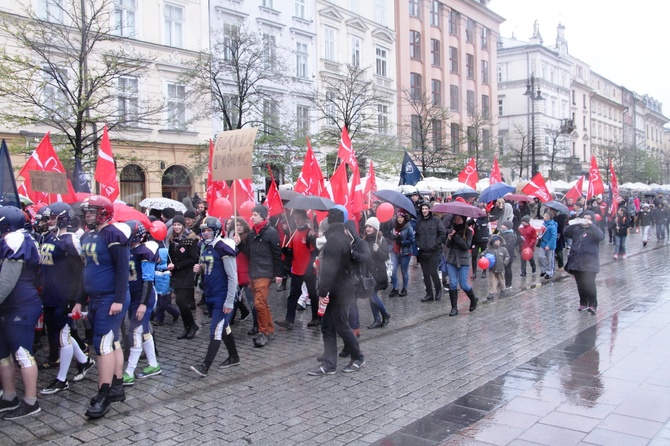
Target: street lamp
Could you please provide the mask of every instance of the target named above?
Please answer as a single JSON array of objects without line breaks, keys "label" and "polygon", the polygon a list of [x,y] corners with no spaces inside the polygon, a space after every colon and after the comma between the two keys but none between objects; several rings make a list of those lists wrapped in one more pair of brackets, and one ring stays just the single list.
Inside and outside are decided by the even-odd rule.
[{"label": "street lamp", "polygon": [[529,80],[528,79],[527,89],[524,95],[528,96],[531,103],[531,173],[530,178],[538,171],[535,161],[535,101],[544,100],[541,94],[541,92],[538,81],[537,90],[535,85],[537,80],[532,73]]}]

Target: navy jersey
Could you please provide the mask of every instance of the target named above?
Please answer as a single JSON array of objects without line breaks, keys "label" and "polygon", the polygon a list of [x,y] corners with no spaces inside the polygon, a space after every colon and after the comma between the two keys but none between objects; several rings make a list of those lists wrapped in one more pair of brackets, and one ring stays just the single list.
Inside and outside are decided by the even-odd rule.
[{"label": "navy jersey", "polygon": [[55,308],[66,306],[68,302],[76,299],[81,283],[81,276],[83,265],[81,257],[81,248],[78,235],[71,233],[65,233],[58,236],[50,230],[43,239],[40,248],[40,255],[42,298],[43,306]]},{"label": "navy jersey", "polygon": [[201,242],[201,253],[199,261],[201,265],[203,276],[203,292],[208,302],[225,300],[225,305],[232,309],[237,287],[236,251],[234,241],[228,238],[222,239],[218,238],[210,244],[205,244]]},{"label": "navy jersey", "polygon": [[28,233],[23,230],[18,230],[5,235],[0,242],[0,261],[17,261],[23,263],[22,271],[16,284],[7,297],[0,306],[1,310],[13,309],[19,307],[31,307],[35,305],[42,306],[36,286],[37,274],[39,263],[39,254],[36,242]]},{"label": "navy jersey", "polygon": [[100,231],[95,230],[85,233],[81,238],[81,247],[84,260],[84,267],[83,282],[84,290],[91,298],[114,295],[114,302],[123,303],[126,297],[129,279],[129,240],[131,233],[130,227],[123,223],[104,226]]},{"label": "navy jersey", "polygon": [[161,260],[158,251],[158,245],[155,241],[150,241],[131,248],[130,253],[130,259],[129,266],[130,270],[129,281],[130,292],[132,301],[141,300],[144,282],[154,282],[156,266]]}]

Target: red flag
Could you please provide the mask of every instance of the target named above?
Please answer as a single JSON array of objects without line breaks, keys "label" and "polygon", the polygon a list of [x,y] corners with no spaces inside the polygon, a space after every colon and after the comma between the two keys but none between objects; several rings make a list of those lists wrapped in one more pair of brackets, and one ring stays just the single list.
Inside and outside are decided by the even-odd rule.
[{"label": "red flag", "polygon": [[577,181],[575,185],[565,194],[565,197],[574,201],[578,200],[582,195],[583,183],[584,178],[582,175]]},{"label": "red flag", "polygon": [[458,176],[458,181],[467,185],[475,189],[478,181],[479,181],[478,175],[474,158],[471,158],[467,165],[463,170]]},{"label": "red flag", "polygon": [[612,193],[611,214],[614,218],[617,212],[620,196],[618,182],[612,162],[610,161],[609,167],[610,171],[610,175],[611,179],[610,185]]},{"label": "red flag", "polygon": [[370,161],[369,173],[368,174],[363,193],[363,197],[365,204],[370,205],[371,203],[370,194],[378,190],[377,189],[376,177],[375,173],[374,168],[372,161]]},{"label": "red flag", "polygon": [[233,205],[239,207],[243,203],[247,201],[251,201],[255,203],[252,179],[238,179],[233,181],[230,190],[229,195],[229,199]]},{"label": "red flag", "polygon": [[361,182],[359,169],[356,166],[353,171],[351,186],[350,191],[350,207],[353,214],[358,214],[366,209],[363,195]]},{"label": "red flag", "polygon": [[343,127],[341,135],[340,145],[339,146],[337,156],[344,162],[349,164],[353,169],[353,166],[357,165],[357,161],[348,132],[347,128]]},{"label": "red flag", "polygon": [[500,168],[498,162],[497,155],[494,159],[492,169],[490,175],[490,185],[497,183],[502,182],[502,178]]},{"label": "red flag", "polygon": [[212,140],[210,140],[209,147],[209,159],[207,175],[206,202],[207,201],[209,210],[213,208],[213,204],[217,198],[227,198],[229,194],[229,190],[226,181],[214,181],[212,178],[212,164],[214,148],[214,144]]},{"label": "red flag", "polygon": [[341,163],[332,176],[330,182],[333,200],[335,203],[343,205],[348,208],[349,204],[349,192],[346,169],[346,163]]},{"label": "red flag", "polygon": [[312,149],[309,137],[307,137],[307,150],[304,163],[298,179],[295,186],[294,190],[299,193],[307,195],[314,195],[321,196],[323,191],[325,190],[325,183],[322,171]]},{"label": "red flag", "polygon": [[116,171],[111,145],[109,138],[107,124],[103,129],[103,133],[98,152],[98,158],[94,177],[100,186],[100,195],[107,198],[112,202],[119,196],[119,185],[117,180]]},{"label": "red flag", "polygon": [[537,197],[542,203],[552,200],[551,195],[541,174],[538,172],[531,180],[522,190],[521,192],[529,196]]},{"label": "red flag", "polygon": [[597,164],[595,156],[592,156],[590,169],[589,176],[589,186],[587,192],[587,201],[599,194],[602,194],[604,191],[604,186]]},{"label": "red flag", "polygon": [[34,191],[31,186],[30,181],[30,171],[33,170],[37,171],[65,173],[63,166],[50,140],[49,131],[33,152],[18,174],[20,176],[24,178],[24,183],[18,188],[20,193],[29,197],[35,203],[42,202],[48,204],[59,201],[70,203],[77,201],[70,180],[67,180],[67,184],[69,193],[65,195]]},{"label": "red flag", "polygon": [[268,167],[271,179],[271,183],[267,193],[266,198],[265,204],[268,209],[270,217],[278,215],[284,212],[283,204],[277,188],[275,180],[271,170],[269,166]]}]

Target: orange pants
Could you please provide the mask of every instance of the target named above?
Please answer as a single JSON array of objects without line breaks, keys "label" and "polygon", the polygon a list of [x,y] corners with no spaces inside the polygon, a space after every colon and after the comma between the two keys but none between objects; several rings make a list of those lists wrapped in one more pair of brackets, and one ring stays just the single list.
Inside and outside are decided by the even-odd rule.
[{"label": "orange pants", "polygon": [[272,317],[268,303],[268,295],[272,278],[256,278],[254,279],[250,279],[250,284],[257,313],[258,325],[258,329],[259,333],[270,334],[274,334],[274,326]]}]

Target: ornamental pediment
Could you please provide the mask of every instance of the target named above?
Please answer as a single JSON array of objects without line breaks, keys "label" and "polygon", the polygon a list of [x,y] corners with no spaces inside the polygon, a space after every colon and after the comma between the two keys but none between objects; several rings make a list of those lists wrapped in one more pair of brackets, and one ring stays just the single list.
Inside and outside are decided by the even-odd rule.
[{"label": "ornamental pediment", "polygon": [[319,12],[320,15],[325,18],[329,18],[336,21],[342,21],[344,20],[344,16],[337,11],[338,10],[333,7],[328,7],[321,9]]}]

